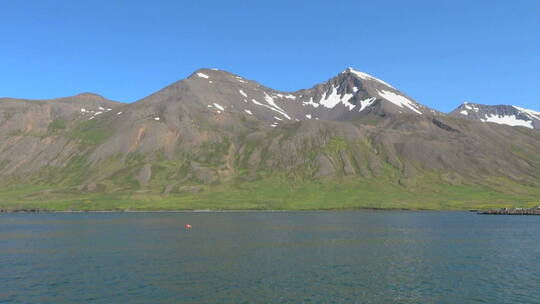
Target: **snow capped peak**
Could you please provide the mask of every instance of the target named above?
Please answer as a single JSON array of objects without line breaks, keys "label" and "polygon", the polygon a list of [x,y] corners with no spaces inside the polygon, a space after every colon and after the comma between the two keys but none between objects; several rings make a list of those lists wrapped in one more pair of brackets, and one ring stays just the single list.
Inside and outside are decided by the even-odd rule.
[{"label": "snow capped peak", "polygon": [[464,107],[468,106],[479,105],[479,104],[472,102],[466,101],[462,103],[461,106]]},{"label": "snow capped peak", "polygon": [[[209,113],[218,111],[226,114],[239,113],[267,121],[274,121],[283,119],[282,124],[297,119],[301,120],[309,119],[306,115],[312,115],[312,119],[343,121],[356,119],[356,117],[385,112],[390,113],[423,114],[427,108],[419,104],[385,82],[373,76],[350,67],[341,73],[325,82],[320,83],[310,88],[293,91],[281,91],[266,87],[254,81],[250,81],[242,76],[222,70],[200,69],[192,73],[186,85],[198,95],[203,107],[207,109]],[[210,88],[204,84],[214,82]]]},{"label": "snow capped peak", "polygon": [[393,89],[396,89],[393,87],[389,84],[373,76],[366,73],[362,72],[356,70],[351,67],[348,67],[343,73],[350,73],[356,76],[361,79],[365,80],[376,81],[380,83]]}]

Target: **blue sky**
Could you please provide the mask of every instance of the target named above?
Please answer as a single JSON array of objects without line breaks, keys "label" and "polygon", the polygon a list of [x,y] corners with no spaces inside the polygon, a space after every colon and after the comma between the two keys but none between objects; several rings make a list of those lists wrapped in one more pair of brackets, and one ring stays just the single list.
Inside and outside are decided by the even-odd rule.
[{"label": "blue sky", "polygon": [[31,98],[48,98],[72,95],[82,92],[94,92],[115,100],[131,102],[150,94],[172,82],[186,77],[199,67],[213,67],[227,70],[279,90],[295,90],[308,87],[332,77],[349,66],[381,78],[422,103],[442,111],[450,111],[463,101],[491,104],[512,104],[540,110],[540,1],[486,1],[482,0],[468,1],[281,1],[135,1],[0,1],[0,96]]}]

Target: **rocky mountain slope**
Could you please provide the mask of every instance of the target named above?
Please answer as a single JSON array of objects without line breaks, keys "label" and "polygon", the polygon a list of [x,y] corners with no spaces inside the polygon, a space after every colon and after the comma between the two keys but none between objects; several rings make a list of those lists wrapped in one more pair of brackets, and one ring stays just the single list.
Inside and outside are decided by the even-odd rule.
[{"label": "rocky mountain slope", "polygon": [[108,100],[99,95],[90,93],[84,93],[75,96],[48,100],[31,100],[7,98],[0,98],[0,153],[1,175],[6,176],[32,173],[48,165],[63,166],[68,159],[68,155],[78,150],[78,143],[70,141],[69,136],[65,136],[67,127],[81,121],[91,120],[122,105],[122,103]]},{"label": "rocky mountain slope", "polygon": [[375,207],[412,208],[466,208],[488,203],[495,205],[510,202],[533,202],[540,197],[540,132],[526,128],[484,123],[442,113],[424,106],[381,80],[350,68],[330,79],[309,89],[292,92],[280,92],[234,74],[219,70],[201,69],[186,78],[134,103],[122,104],[91,94],[46,101],[0,99],[0,190],[0,207],[28,206],[58,209],[191,209],[204,208],[227,209],[309,209]]},{"label": "rocky mountain slope", "polygon": [[450,113],[450,115],[477,121],[488,122],[513,126],[520,126],[529,128],[540,129],[540,112],[522,108],[517,106],[505,105],[494,105],[494,106],[471,103],[466,102]]}]

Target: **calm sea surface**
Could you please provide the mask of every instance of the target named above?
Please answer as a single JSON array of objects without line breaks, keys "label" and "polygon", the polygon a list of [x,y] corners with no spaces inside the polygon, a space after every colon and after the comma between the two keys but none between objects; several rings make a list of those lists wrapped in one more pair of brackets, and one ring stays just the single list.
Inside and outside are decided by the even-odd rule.
[{"label": "calm sea surface", "polygon": [[[464,212],[391,212],[359,211],[355,212],[249,212],[227,213],[82,213],[50,214],[0,214],[0,303],[540,303],[540,216],[482,216]],[[183,226],[188,223],[194,227],[186,232]]]}]

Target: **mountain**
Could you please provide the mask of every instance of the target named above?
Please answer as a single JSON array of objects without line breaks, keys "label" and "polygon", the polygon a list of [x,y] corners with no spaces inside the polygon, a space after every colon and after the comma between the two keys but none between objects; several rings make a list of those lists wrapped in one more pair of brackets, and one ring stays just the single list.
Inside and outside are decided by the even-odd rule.
[{"label": "mountain", "polygon": [[0,98],[0,122],[2,125],[0,132],[35,132],[44,131],[52,121],[60,119],[73,119],[80,116],[88,117],[97,116],[123,104],[121,103],[108,100],[99,95],[91,93],[82,93],[75,96],[46,100],[33,100],[9,98]]},{"label": "mountain", "polygon": [[450,113],[450,115],[477,121],[488,122],[513,126],[521,126],[529,128],[540,129],[540,112],[509,105],[485,105],[466,102]]},{"label": "mountain", "polygon": [[219,114],[227,109],[233,111],[242,111],[259,119],[271,122],[278,126],[281,121],[319,120],[350,121],[369,113],[405,113],[422,114],[434,111],[415,101],[383,81],[364,73],[349,68],[332,79],[308,89],[292,92],[282,92],[271,89],[237,75],[223,71],[203,69],[196,72],[186,80],[172,86],[179,87],[184,87],[194,91],[194,95],[205,101],[221,101],[223,105],[216,102],[209,102],[206,106],[214,110]]},{"label": "mountain", "polygon": [[68,127],[84,120],[91,120],[124,104],[108,100],[99,95],[91,93],[83,93],[75,96],[46,100],[34,100],[7,98],[0,98],[0,150],[2,155],[0,159],[1,174],[4,178],[11,175],[18,176],[34,172],[46,166],[61,166],[69,159],[68,155],[78,150],[78,144],[70,142],[70,137],[66,136]]},{"label": "mountain", "polygon": [[430,109],[381,80],[350,68],[328,80],[305,90],[281,92],[229,72],[213,69],[200,69],[189,76],[133,103],[123,104],[92,94],[42,101],[0,99],[0,208],[93,209],[281,209],[388,208],[453,209],[459,208],[494,207],[519,203],[533,203],[540,200],[540,132],[524,128],[482,123]]}]

